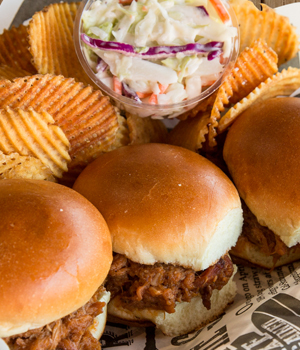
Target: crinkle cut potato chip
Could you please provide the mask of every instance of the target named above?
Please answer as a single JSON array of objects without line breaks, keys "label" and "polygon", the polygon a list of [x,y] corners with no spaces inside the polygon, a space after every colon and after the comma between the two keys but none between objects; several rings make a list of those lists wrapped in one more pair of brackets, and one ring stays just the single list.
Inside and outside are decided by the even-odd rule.
[{"label": "crinkle cut potato chip", "polygon": [[13,82],[3,81],[0,82],[0,108],[6,107],[27,109],[31,107],[38,112],[45,111],[52,115],[56,123],[63,131],[70,142],[71,147],[70,150],[71,162],[68,166],[70,172],[73,169],[82,169],[96,157],[102,153],[110,149],[116,141],[117,133],[120,127],[118,111],[110,102],[108,97],[103,96],[99,90],[95,91],[91,86],[85,86],[81,83],[74,82],[74,79],[47,74],[15,79]]},{"label": "crinkle cut potato chip", "polygon": [[33,57],[33,63],[39,73],[44,75],[48,73],[73,78],[77,81],[86,84],[94,85],[83,69],[77,57],[74,46],[73,37],[73,27],[76,14],[78,7],[78,3],[65,3],[61,2],[50,5],[39,12],[35,13],[29,24],[28,32],[29,36],[30,51]]},{"label": "crinkle cut potato chip", "polygon": [[258,38],[250,47],[246,47],[240,54],[233,68],[225,78],[221,90],[225,91],[230,104],[232,104],[237,102],[246,96],[257,86],[278,71],[278,55],[268,46],[264,40]]},{"label": "crinkle cut potato chip", "polygon": [[29,46],[27,28],[23,24],[18,27],[13,27],[9,30],[4,29],[3,33],[0,36],[0,64],[4,64],[17,69],[21,69],[26,71],[30,73],[30,75],[38,73],[32,63],[32,57],[28,49]]},{"label": "crinkle cut potato chip", "polygon": [[210,147],[212,148],[216,145],[215,138],[217,134],[216,130],[221,114],[227,106],[240,100],[245,97],[256,87],[262,82],[273,75],[278,70],[276,53],[261,39],[259,39],[252,44],[250,48],[246,48],[239,56],[233,68],[226,76],[222,84],[219,89],[212,109],[209,130],[208,142]]},{"label": "crinkle cut potato chip", "polygon": [[[71,170],[69,164],[69,171],[62,176],[64,177],[58,181],[65,186],[73,187],[72,186],[77,177],[87,164],[91,162],[102,154],[113,150],[126,145],[130,144],[129,132],[126,119],[120,115],[116,108],[116,126],[113,124],[110,129],[105,130],[101,131],[103,135],[99,134],[99,139],[94,139],[90,145],[88,140],[84,141],[83,139],[81,154],[80,152],[77,160],[77,157],[71,161]],[[106,122],[109,124],[109,120]]]},{"label": "crinkle cut potato chip", "polygon": [[7,155],[0,151],[0,179],[33,179],[50,181],[55,182],[56,180],[51,170],[46,166],[38,159],[34,157],[28,156],[22,156],[17,153],[12,153]]},{"label": "crinkle cut potato chip", "polygon": [[8,80],[12,80],[16,78],[21,77],[29,76],[32,74],[20,68],[11,67],[6,65],[2,65],[4,64],[0,65],[0,80],[6,79]]},{"label": "crinkle cut potato chip", "polygon": [[62,174],[68,170],[67,165],[70,160],[68,151],[69,147],[69,142],[63,132],[58,126],[54,125],[54,119],[46,112],[36,113],[31,107],[26,111],[19,109],[12,109],[8,107],[0,110],[0,150],[5,154],[17,153],[22,156],[31,156],[40,160],[43,164],[49,168],[56,177],[62,177]]},{"label": "crinkle cut potato chip", "polygon": [[126,113],[126,118],[129,131],[129,136],[130,140],[129,144],[134,145],[134,144],[155,143],[166,143],[167,141],[168,133],[167,129],[163,123],[159,120],[154,120],[150,118],[142,118],[135,115],[129,114],[131,113]]},{"label": "crinkle cut potato chip", "polygon": [[7,80],[0,81],[0,108],[6,107],[27,109],[32,108],[38,112],[45,111],[51,114],[57,124],[62,130],[70,142],[70,151],[71,161],[68,165],[69,172],[63,175],[64,184],[71,185],[83,168],[101,154],[131,143],[138,143],[137,133],[142,130],[149,135],[143,135],[143,142],[161,142],[163,133],[158,137],[154,131],[158,130],[160,121],[144,121],[140,117],[139,125],[129,118],[128,120],[121,116],[117,108],[112,105],[107,97],[103,96],[99,90],[95,90],[90,86],[85,86],[81,83],[77,83],[73,79],[47,74],[15,79],[11,82]]},{"label": "crinkle cut potato chip", "polygon": [[240,51],[251,45],[256,39],[260,38],[264,39],[267,43],[278,55],[278,64],[279,66],[293,58],[299,50],[299,41],[295,27],[291,25],[288,18],[278,14],[272,9],[265,4],[261,4],[262,8],[262,12],[249,0],[230,0],[230,3],[234,10],[239,24],[240,34]]},{"label": "crinkle cut potato chip", "polygon": [[176,145],[182,147],[183,147],[195,152],[202,148],[203,143],[205,142],[206,138],[205,138],[208,133],[208,125],[210,118],[210,112],[208,111],[193,118],[189,118],[185,120],[179,122],[170,132],[168,140],[168,144]]},{"label": "crinkle cut potato chip", "polygon": [[218,126],[218,133],[224,132],[234,121],[241,113],[256,103],[260,101],[275,97],[282,96],[287,96],[291,95],[294,91],[300,87],[300,69],[291,67],[278,73],[261,84],[256,88],[246,97],[239,102],[234,106],[228,110],[228,111],[221,119]]}]

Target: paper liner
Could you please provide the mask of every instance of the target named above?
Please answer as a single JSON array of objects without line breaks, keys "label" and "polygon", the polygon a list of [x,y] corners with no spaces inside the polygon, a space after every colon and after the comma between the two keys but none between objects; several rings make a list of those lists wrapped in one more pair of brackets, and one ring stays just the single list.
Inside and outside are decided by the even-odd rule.
[{"label": "paper liner", "polygon": [[56,181],[51,170],[46,166],[38,159],[34,157],[28,156],[21,156],[17,153],[11,153],[7,155],[0,151],[0,179],[30,179],[45,180],[54,182]]},{"label": "paper liner", "polygon": [[256,103],[273,97],[282,96],[288,96],[294,92],[300,85],[300,69],[291,67],[279,73],[268,79],[262,83],[256,88],[246,97],[239,102],[234,106],[228,110],[228,111],[221,119],[218,126],[218,133],[224,132],[234,121],[240,114],[251,106]]},{"label": "paper liner", "polygon": [[23,77],[32,75],[31,73],[24,70],[20,68],[12,67],[5,65],[1,64],[3,65],[0,65],[0,80],[6,79],[8,80],[12,80],[19,77]]},{"label": "paper liner", "polygon": [[189,118],[183,121],[180,121],[171,131],[169,135],[168,142],[170,144],[180,146],[196,152],[203,147],[201,146],[205,141],[205,137],[208,133],[208,124],[210,120],[210,111],[200,114],[194,118]]},{"label": "paper liner", "polygon": [[71,147],[70,149],[71,163],[68,165],[70,173],[73,168],[76,174],[101,153],[111,148],[116,140],[117,135],[120,125],[118,121],[118,114],[117,110],[109,101],[109,97],[104,97],[99,90],[95,91],[92,87],[75,82],[73,79],[47,74],[15,79],[13,82],[3,81],[0,82],[0,108],[7,106],[14,108],[20,107],[26,110],[30,107],[34,109],[38,112],[42,111],[46,111],[53,116],[55,122],[63,131],[70,142]]},{"label": "paper liner", "polygon": [[240,100],[249,94],[257,86],[271,76],[278,70],[277,63],[277,54],[270,48],[266,44],[261,38],[252,44],[250,48],[246,48],[239,56],[234,66],[225,78],[217,93],[212,109],[209,130],[208,142],[210,147],[214,147],[216,144],[215,138],[217,134],[216,130],[221,114],[225,109],[225,107]]},{"label": "paper liner", "polygon": [[29,46],[27,29],[23,24],[18,27],[13,27],[9,30],[4,30],[0,37],[0,64],[4,64],[12,67],[17,69],[21,69],[26,71],[32,74],[36,74],[36,70],[32,63],[32,57],[28,49]]},{"label": "paper liner", "polygon": [[299,49],[299,41],[295,27],[291,25],[288,18],[278,14],[273,9],[262,3],[262,12],[254,5],[252,1],[244,0],[231,0],[230,3],[237,17],[240,31],[240,51],[251,45],[256,39],[260,38],[264,39],[267,43],[278,55],[278,66],[290,60],[295,56]]},{"label": "paper liner", "polygon": [[84,71],[77,57],[74,46],[73,37],[73,30],[74,22],[78,6],[78,3],[58,3],[50,5],[34,15],[30,22],[28,30],[29,36],[30,51],[33,57],[33,63],[39,73],[44,74],[51,73],[49,74],[63,75],[66,77],[71,77],[80,82],[93,85],[93,83]]},{"label": "paper liner", "polygon": [[126,115],[129,132],[130,144],[140,144],[152,142],[153,143],[164,143],[167,141],[168,133],[167,129],[163,123],[159,120],[154,120],[150,118],[141,118],[135,115],[127,113]]},{"label": "paper liner", "polygon": [[26,111],[19,109],[12,109],[8,107],[0,111],[0,150],[5,154],[17,153],[23,156],[32,156],[38,159],[53,172],[56,177],[61,177],[63,172],[68,171],[67,164],[71,159],[68,152],[69,146],[69,142],[63,132],[58,126],[54,125],[54,119],[46,112],[36,113],[31,107]]}]

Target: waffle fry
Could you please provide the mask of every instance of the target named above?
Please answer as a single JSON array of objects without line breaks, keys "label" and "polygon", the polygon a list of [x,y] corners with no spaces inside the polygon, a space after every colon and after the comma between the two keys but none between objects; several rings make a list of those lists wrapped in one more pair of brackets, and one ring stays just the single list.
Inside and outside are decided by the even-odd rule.
[{"label": "waffle fry", "polygon": [[179,122],[171,132],[170,131],[168,142],[170,144],[180,146],[188,149],[195,152],[202,148],[202,146],[206,139],[206,135],[208,134],[208,125],[210,118],[210,112],[208,111],[193,118],[189,118],[185,120]]},{"label": "waffle fry", "polygon": [[218,133],[224,132],[234,121],[240,114],[251,106],[260,101],[279,96],[288,96],[292,94],[300,85],[300,69],[290,67],[288,69],[276,74],[272,78],[268,78],[265,82],[262,83],[256,88],[247,96],[230,109],[228,111],[222,118],[218,126]]},{"label": "waffle fry", "polygon": [[56,180],[52,173],[53,172],[38,159],[33,157],[27,156],[21,156],[17,153],[13,153],[6,155],[0,151],[0,179],[33,179],[50,181],[55,182]]},{"label": "waffle fry", "polygon": [[262,11],[258,10],[251,0],[230,0],[231,5],[236,14],[239,25],[240,33],[240,51],[251,45],[256,39],[260,38],[264,39],[267,43],[278,55],[278,66],[288,61],[294,57],[298,51],[299,41],[295,27],[291,25],[288,18],[278,14],[273,9],[262,3]]},{"label": "waffle fry", "polygon": [[14,78],[21,77],[29,76],[32,74],[20,68],[16,68],[5,65],[0,65],[0,80],[6,79],[9,80],[13,80]]},{"label": "waffle fry", "polygon": [[49,75],[39,75],[23,78],[17,78],[13,82],[5,81],[0,81],[0,108],[6,107],[27,109],[31,107],[38,112],[45,111],[52,115],[57,125],[62,129],[69,141],[71,146],[70,151],[71,161],[68,168],[75,178],[85,166],[102,153],[112,149],[124,141],[124,131],[118,112],[109,101],[108,97],[104,97],[99,90],[95,91],[90,86],[86,87],[81,83],[77,83],[72,79],[60,76]]},{"label": "waffle fry", "polygon": [[212,147],[216,146],[215,138],[217,134],[216,130],[221,114],[230,103],[235,103],[245,97],[257,86],[271,76],[278,70],[277,63],[277,54],[270,48],[266,44],[263,40],[260,39],[255,41],[250,48],[246,48],[239,56],[232,70],[226,76],[222,84],[217,93],[212,110],[209,129],[209,146]]},{"label": "waffle fry", "polygon": [[0,64],[4,64],[17,69],[21,69],[26,71],[31,74],[35,74],[36,70],[31,61],[32,57],[28,49],[29,46],[27,28],[21,24],[18,28],[13,27],[9,30],[4,30],[0,37]]},{"label": "waffle fry", "polygon": [[56,177],[62,177],[62,173],[68,171],[67,164],[71,159],[68,152],[69,146],[69,142],[60,128],[54,124],[54,119],[46,112],[36,113],[31,107],[26,111],[19,109],[12,109],[8,107],[0,111],[0,150],[5,154],[17,153],[23,156],[32,156],[38,159],[53,172]]},{"label": "waffle fry", "polygon": [[30,51],[33,57],[33,63],[39,73],[44,74],[50,73],[51,74],[62,75],[66,77],[71,77],[80,82],[93,85],[92,82],[84,71],[77,57],[74,46],[73,37],[73,27],[78,5],[77,3],[58,3],[50,5],[43,10],[35,14],[30,22],[28,31],[29,37]]},{"label": "waffle fry", "polygon": [[150,118],[141,118],[137,116],[127,113],[126,115],[130,141],[129,144],[140,144],[152,142],[153,143],[164,143],[167,141],[168,133],[167,129],[163,123],[159,120],[154,120]]}]

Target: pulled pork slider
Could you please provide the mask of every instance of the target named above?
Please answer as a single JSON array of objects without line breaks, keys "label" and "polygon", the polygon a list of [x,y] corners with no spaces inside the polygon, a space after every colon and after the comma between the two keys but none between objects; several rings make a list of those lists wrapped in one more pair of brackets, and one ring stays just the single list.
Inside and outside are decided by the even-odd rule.
[{"label": "pulled pork slider", "polygon": [[109,230],[99,211],[81,195],[71,189],[54,183],[37,180],[14,180],[0,180],[0,183],[0,318],[0,334],[2,345],[4,340],[10,350],[47,350],[60,349],[69,350],[84,349],[95,350],[101,348],[98,340],[103,330],[106,319],[104,308],[108,293],[102,285],[108,273],[112,260],[112,248]]},{"label": "pulled pork slider", "polygon": [[133,325],[155,325],[168,335],[172,336],[187,333],[210,322],[219,316],[228,304],[233,301],[236,291],[236,286],[232,279],[235,270],[227,252],[236,242],[242,226],[242,213],[240,199],[234,186],[223,172],[206,159],[195,153],[179,147],[161,144],[146,144],[124,147],[101,156],[84,170],[73,187],[92,202],[100,211],[106,220],[112,235],[114,258],[105,287],[112,293],[112,300],[107,307],[110,319]]},{"label": "pulled pork slider", "polygon": [[299,172],[300,166],[300,98],[274,98],[259,103],[244,112],[229,130],[224,147],[224,158],[234,182],[244,202],[244,224],[243,231],[235,247],[231,250],[231,254],[236,258],[244,260],[268,269],[294,261],[300,258],[300,180]]}]

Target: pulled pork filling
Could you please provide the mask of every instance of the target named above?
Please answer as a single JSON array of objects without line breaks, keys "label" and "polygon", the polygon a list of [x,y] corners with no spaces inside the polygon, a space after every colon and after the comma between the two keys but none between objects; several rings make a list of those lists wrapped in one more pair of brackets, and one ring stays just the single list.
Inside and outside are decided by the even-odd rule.
[{"label": "pulled pork filling", "polygon": [[114,253],[114,257],[108,277],[106,285],[106,289],[112,293],[111,298],[119,295],[123,307],[129,309],[143,309],[147,308],[159,310],[164,310],[169,313],[175,312],[175,303],[184,301],[189,302],[193,297],[201,295],[204,306],[209,310],[211,306],[210,299],[214,289],[221,290],[227,283],[232,275],[234,270],[232,262],[228,255],[224,255],[216,264],[203,271],[194,271],[193,269],[176,266],[169,264],[157,263],[153,265],[147,265],[136,263],[128,259],[123,255]]},{"label": "pulled pork filling", "polygon": [[243,206],[244,223],[242,233],[238,240],[237,245],[231,250],[233,254],[237,254],[243,250],[244,245],[248,242],[252,243],[261,250],[261,252],[268,256],[272,256],[273,260],[274,266],[279,258],[284,255],[289,253],[289,251],[295,247],[288,248],[284,242],[272,231],[266,227],[259,224],[254,214],[250,210],[244,202],[243,203],[242,208]]},{"label": "pulled pork filling", "polygon": [[95,317],[102,313],[102,309],[105,305],[105,303],[97,301],[105,289],[101,286],[88,303],[76,311],[62,318],[43,327],[31,330],[24,333],[5,338],[3,338],[11,350],[100,350],[101,348],[99,341],[93,337],[88,329],[93,323]]}]

